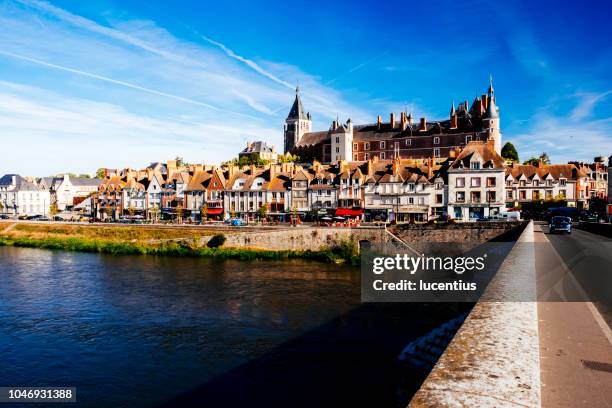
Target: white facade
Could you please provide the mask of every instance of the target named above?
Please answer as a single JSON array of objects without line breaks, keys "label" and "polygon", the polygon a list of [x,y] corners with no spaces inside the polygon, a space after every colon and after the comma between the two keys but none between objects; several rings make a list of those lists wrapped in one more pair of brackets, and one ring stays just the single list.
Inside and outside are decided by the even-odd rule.
[{"label": "white facade", "polygon": [[334,122],[334,126],[338,126],[333,132],[331,136],[331,155],[332,161],[348,161],[352,160],[353,152],[352,154],[353,144],[353,126],[350,118],[345,125],[341,125]]},{"label": "white facade", "polygon": [[22,176],[14,175],[6,175],[0,179],[0,214],[5,214],[17,216],[20,215],[48,215],[51,200],[49,192],[40,189],[34,184],[27,181]]}]

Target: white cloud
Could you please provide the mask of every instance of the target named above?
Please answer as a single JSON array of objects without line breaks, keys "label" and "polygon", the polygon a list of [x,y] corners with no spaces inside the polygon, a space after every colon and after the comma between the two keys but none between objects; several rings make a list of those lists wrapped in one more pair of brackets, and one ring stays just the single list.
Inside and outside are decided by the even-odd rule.
[{"label": "white cloud", "polygon": [[119,106],[82,99],[65,98],[57,94],[20,84],[0,82],[0,136],[5,154],[0,165],[0,173],[15,172],[26,175],[46,175],[67,171],[90,173],[99,167],[139,167],[152,161],[169,159],[177,154],[192,162],[205,162],[214,163],[236,156],[238,145],[226,141],[237,138],[241,140],[257,138],[269,139],[269,135],[277,133],[277,129],[247,126],[242,128],[200,122],[186,118],[153,118],[131,113]]}]

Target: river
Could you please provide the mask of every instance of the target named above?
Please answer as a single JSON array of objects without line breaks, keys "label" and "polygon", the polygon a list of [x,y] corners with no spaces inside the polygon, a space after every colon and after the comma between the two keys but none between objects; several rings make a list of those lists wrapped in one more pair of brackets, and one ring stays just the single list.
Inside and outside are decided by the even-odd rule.
[{"label": "river", "polygon": [[438,322],[414,304],[360,306],[359,271],[355,268],[305,261],[264,261],[250,262],[143,256],[116,256],[22,248],[0,247],[0,386],[77,386],[77,407],[155,407],[183,394],[183,401],[198,400],[205,406],[232,406],[254,401],[271,406],[296,406],[295,397],[301,394],[300,401],[309,401],[313,392],[328,396],[327,401],[367,401],[361,396],[376,397],[381,406],[397,404],[395,359],[405,343],[435,326]]}]

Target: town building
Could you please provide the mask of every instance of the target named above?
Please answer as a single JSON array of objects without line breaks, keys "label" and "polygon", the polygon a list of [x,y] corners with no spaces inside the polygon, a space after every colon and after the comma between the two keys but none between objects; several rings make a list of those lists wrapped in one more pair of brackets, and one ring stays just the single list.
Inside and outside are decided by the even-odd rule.
[{"label": "town building", "polygon": [[380,115],[375,124],[354,124],[350,118],[344,124],[335,119],[328,130],[312,132],[312,116],[305,112],[298,87],[293,105],[285,122],[284,129],[285,153],[295,154],[304,162],[319,161],[323,163],[334,163],[341,160],[352,161],[366,161],[375,157],[382,161],[396,158],[447,158],[454,150],[463,148],[471,141],[483,141],[492,140],[494,150],[500,155],[502,138],[500,123],[500,115],[493,86],[492,80],[486,93],[476,97],[470,106],[467,100],[459,104],[456,109],[453,101],[448,119],[431,121],[424,117],[415,122],[411,113],[401,112],[398,117],[395,113],[390,113],[389,122],[383,122]]},{"label": "town building", "polygon": [[28,181],[23,177],[17,174],[8,174],[0,178],[0,214],[15,216],[27,215],[25,216],[41,215],[45,216],[49,214],[51,199],[49,191],[42,189],[32,182]]},{"label": "town building", "polygon": [[505,209],[504,188],[505,162],[495,149],[493,140],[484,141],[472,141],[464,148],[450,165],[448,172],[448,215],[455,219],[466,221],[489,217],[498,214]]},{"label": "town building", "polygon": [[601,156],[597,156],[592,163],[576,162],[569,162],[569,164],[573,164],[580,171],[589,177],[586,194],[589,199],[598,198],[606,201],[608,196],[608,167],[605,162],[605,157]]},{"label": "town building", "polygon": [[59,211],[72,210],[74,206],[80,203],[98,190],[101,180],[96,178],[77,177],[71,176],[67,173],[59,177],[48,177],[40,179],[38,183],[39,187],[49,192],[51,197],[51,204],[55,205]]},{"label": "town building", "polygon": [[536,165],[526,165],[512,164],[507,167],[505,179],[506,189],[506,202],[508,207],[517,207],[526,202],[559,200],[566,202],[569,207],[577,207],[580,201],[580,197],[584,198],[586,194],[586,187],[582,181],[588,176],[573,164],[544,164],[540,162]]},{"label": "town building", "polygon": [[274,145],[269,145],[263,141],[256,141],[254,142],[247,142],[246,148],[239,153],[239,159],[243,158],[247,158],[253,161],[259,159],[272,162],[276,162],[278,159],[278,153],[277,153]]}]

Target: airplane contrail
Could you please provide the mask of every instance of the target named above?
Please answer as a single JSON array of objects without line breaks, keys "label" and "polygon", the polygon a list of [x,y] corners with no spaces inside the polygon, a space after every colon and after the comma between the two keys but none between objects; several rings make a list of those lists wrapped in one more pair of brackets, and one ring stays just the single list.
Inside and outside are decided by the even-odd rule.
[{"label": "airplane contrail", "polygon": [[259,118],[252,116],[229,110],[220,108],[213,105],[177,95],[164,92],[149,88],[144,87],[127,82],[71,68],[51,63],[41,60],[18,54],[2,50],[0,50],[0,55],[2,55],[55,69],[99,80],[156,95],[170,98],[191,104],[208,108],[217,111],[222,111],[259,120]]}]

